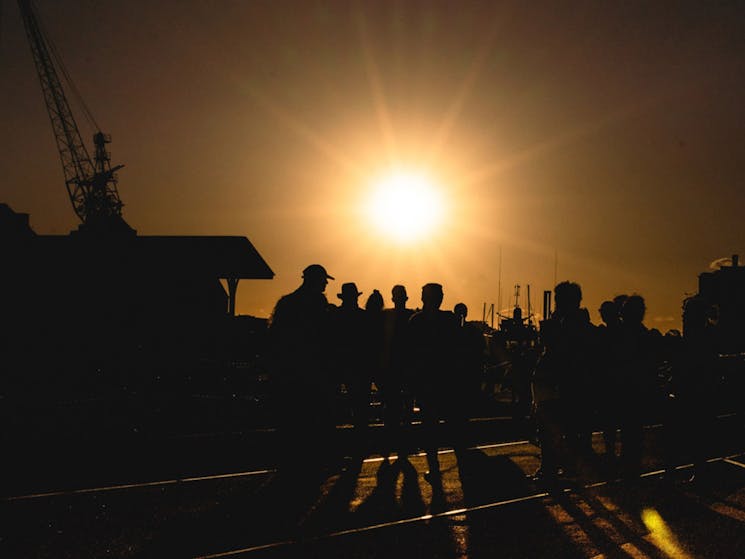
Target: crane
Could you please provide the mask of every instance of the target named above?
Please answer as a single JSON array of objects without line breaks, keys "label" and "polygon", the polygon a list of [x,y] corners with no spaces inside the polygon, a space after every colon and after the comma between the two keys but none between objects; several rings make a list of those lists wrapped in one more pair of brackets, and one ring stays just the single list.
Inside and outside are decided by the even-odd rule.
[{"label": "crane", "polygon": [[[106,146],[112,138],[98,129],[93,136],[95,151],[92,161],[83,141],[75,119],[67,100],[50,53],[54,54],[54,49],[41,29],[32,0],[18,0],[18,4],[33,57],[62,164],[67,191],[75,213],[82,222],[79,231],[104,232],[123,232],[134,234],[134,230],[122,218],[123,204],[118,194],[116,173],[123,165],[112,166]],[[61,72],[71,82],[63,66]]]}]

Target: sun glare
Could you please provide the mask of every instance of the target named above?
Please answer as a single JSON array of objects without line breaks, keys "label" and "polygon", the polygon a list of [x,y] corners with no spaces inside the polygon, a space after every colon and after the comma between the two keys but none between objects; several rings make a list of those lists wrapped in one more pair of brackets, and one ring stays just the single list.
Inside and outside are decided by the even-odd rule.
[{"label": "sun glare", "polygon": [[411,243],[427,236],[443,222],[444,206],[440,190],[424,175],[407,172],[395,172],[374,183],[370,198],[366,204],[366,210],[372,223],[380,232],[401,243]]}]

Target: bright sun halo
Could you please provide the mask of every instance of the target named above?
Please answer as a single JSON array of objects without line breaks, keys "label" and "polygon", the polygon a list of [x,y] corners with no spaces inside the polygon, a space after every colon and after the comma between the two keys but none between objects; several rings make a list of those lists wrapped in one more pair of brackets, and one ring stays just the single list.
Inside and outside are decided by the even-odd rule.
[{"label": "bright sun halo", "polygon": [[440,190],[424,175],[408,172],[394,172],[374,183],[372,192],[366,208],[373,225],[382,233],[398,242],[409,243],[424,238],[442,223],[444,206]]}]

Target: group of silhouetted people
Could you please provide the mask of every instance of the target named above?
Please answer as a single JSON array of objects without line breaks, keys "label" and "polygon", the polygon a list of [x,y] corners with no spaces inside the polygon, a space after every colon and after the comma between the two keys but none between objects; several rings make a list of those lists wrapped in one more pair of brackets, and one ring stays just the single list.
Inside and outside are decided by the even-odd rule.
[{"label": "group of silhouetted people", "polygon": [[604,325],[596,327],[592,324],[587,310],[581,307],[582,293],[579,284],[564,281],[555,287],[555,309],[551,317],[541,323],[540,335],[544,350],[536,366],[533,379],[535,410],[543,461],[536,477],[550,480],[571,467],[571,459],[583,453],[590,453],[592,428],[598,426],[602,428],[605,444],[605,456],[610,464],[616,461],[616,432],[621,431],[620,467],[623,474],[633,476],[640,469],[643,419],[650,408],[657,377],[658,337],[643,325],[645,306],[643,298],[638,295],[617,298],[600,306]]},{"label": "group of silhouetted people", "polygon": [[460,302],[453,311],[442,310],[443,290],[440,284],[430,282],[421,288],[421,311],[407,308],[408,295],[404,285],[394,285],[391,291],[392,308],[386,308],[382,293],[377,289],[367,298],[364,308],[360,304],[361,293],[354,282],[343,283],[338,294],[340,305],[329,304],[324,292],[329,280],[334,280],[320,264],[305,267],[302,286],[278,300],[271,318],[269,329],[272,342],[275,374],[286,409],[284,429],[294,445],[323,448],[335,426],[335,400],[340,391],[346,393],[356,437],[352,453],[360,454],[366,444],[370,413],[371,386],[376,385],[382,403],[385,434],[383,454],[396,453],[404,459],[411,450],[408,429],[416,401],[422,417],[422,445],[426,451],[429,465],[428,479],[436,481],[439,475],[437,450],[440,445],[438,424],[442,418],[454,446],[463,441],[469,399],[478,390],[484,347],[483,334],[466,321],[467,307]]},{"label": "group of silhouetted people", "polygon": [[[641,295],[620,295],[601,304],[599,311],[603,324],[594,327],[586,309],[581,307],[582,293],[579,284],[563,281],[555,287],[555,309],[550,318],[542,321],[540,331],[542,352],[533,372],[534,413],[541,450],[541,465],[535,477],[548,482],[555,481],[561,474],[572,471],[582,457],[595,456],[592,446],[592,428],[601,429],[604,449],[601,453],[607,473],[629,479],[636,479],[641,472],[644,423],[652,418],[665,420],[665,445],[668,460],[691,459],[698,468],[704,464],[705,435],[704,430],[711,413],[713,390],[703,386],[713,378],[710,370],[717,353],[704,334],[697,335],[694,329],[686,338],[664,337],[658,330],[647,328],[643,322],[647,306]],[[675,370],[675,386],[670,386],[662,371],[665,366]],[[695,321],[704,333],[705,318]]]},{"label": "group of silhouetted people", "polygon": [[[311,454],[335,451],[329,444],[336,424],[335,409],[338,394],[345,391],[356,436],[352,454],[361,455],[367,443],[371,387],[374,383],[381,397],[385,433],[384,456],[395,452],[404,459],[412,450],[409,429],[415,401],[423,421],[419,444],[426,452],[429,470],[424,476],[433,484],[439,481],[438,449],[445,433],[457,453],[466,444],[465,426],[482,378],[485,346],[483,332],[466,321],[467,309],[461,302],[451,311],[442,310],[443,287],[435,282],[422,286],[420,311],[407,308],[408,295],[403,284],[391,288],[392,308],[386,308],[382,293],[376,289],[360,307],[361,293],[354,282],[344,283],[338,295],[340,305],[330,304],[324,292],[331,277],[323,266],[314,263],[304,270],[302,286],[278,300],[270,321],[275,377],[285,407],[283,430],[290,439],[284,448],[299,447]],[[539,356],[531,368],[532,413],[541,450],[541,464],[535,479],[550,482],[572,469],[579,457],[596,454],[592,446],[593,427],[603,432],[605,463],[622,476],[635,477],[641,472],[643,423],[659,406],[659,365],[670,358],[661,333],[644,325],[645,301],[640,295],[620,296],[603,303],[599,309],[603,324],[594,326],[586,309],[581,307],[582,293],[579,284],[566,281],[555,286],[555,310],[540,323]],[[688,442],[681,442],[680,432],[692,426],[685,419],[695,407],[693,379],[708,366],[712,353],[703,328],[699,334],[695,328],[687,343],[675,348],[680,385],[669,438],[677,451],[689,449],[694,459],[701,463],[704,433],[699,428]],[[693,303],[689,314],[696,317]]]}]

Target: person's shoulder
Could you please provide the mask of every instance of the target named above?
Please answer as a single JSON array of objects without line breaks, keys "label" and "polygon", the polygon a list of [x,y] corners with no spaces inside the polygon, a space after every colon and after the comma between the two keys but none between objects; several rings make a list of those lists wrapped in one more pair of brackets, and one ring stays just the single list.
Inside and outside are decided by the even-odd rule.
[{"label": "person's shoulder", "polygon": [[447,310],[440,310],[437,314],[437,321],[441,328],[453,329],[454,330],[459,328],[459,322],[454,312]]},{"label": "person's shoulder", "polygon": [[293,301],[301,297],[302,293],[300,289],[297,289],[280,297],[277,304],[285,304]]},{"label": "person's shoulder", "polygon": [[283,295],[278,299],[278,303],[285,302],[288,300],[292,299],[292,298],[296,293],[296,291],[292,291],[294,292],[287,293]]},{"label": "person's shoulder", "polygon": [[416,312],[414,309],[406,308],[402,309],[390,308],[388,309],[384,309],[383,313],[389,313],[392,315],[400,315],[409,318]]},{"label": "person's shoulder", "polygon": [[293,303],[292,293],[280,297],[275,304],[268,324],[270,329],[275,329],[279,323],[283,323],[287,316],[294,314],[292,309],[295,305]]},{"label": "person's shoulder", "polygon": [[291,292],[290,294],[286,294],[280,297],[275,304],[274,313],[276,314],[277,310],[281,310],[285,308],[292,303],[293,297]]},{"label": "person's shoulder", "polygon": [[562,322],[562,327],[577,333],[587,333],[594,330],[595,328],[590,319],[589,314],[586,308],[580,308],[573,312],[568,314]]},{"label": "person's shoulder", "polygon": [[456,323],[458,322],[457,317],[453,311],[447,310],[440,310],[439,315],[442,320],[449,321],[453,321],[451,322]]},{"label": "person's shoulder", "polygon": [[484,332],[485,326],[483,322],[471,321],[466,321],[464,324],[464,329],[468,332],[474,335],[484,336]]},{"label": "person's shoulder", "polygon": [[639,329],[639,336],[643,339],[648,343],[653,345],[658,343],[663,337],[661,333],[658,329],[654,328],[649,328],[642,324]]},{"label": "person's shoulder", "polygon": [[424,311],[418,310],[420,311],[413,311],[409,317],[409,322],[413,324],[413,323],[417,323],[423,320],[425,316],[423,312]]},{"label": "person's shoulder", "polygon": [[414,310],[409,308],[401,310],[391,309],[390,319],[394,321],[398,324],[410,324],[412,317],[418,312]]},{"label": "person's shoulder", "polygon": [[554,315],[550,317],[541,321],[539,325],[539,334],[549,334],[553,335],[560,331],[562,327],[562,322],[558,316]]}]

